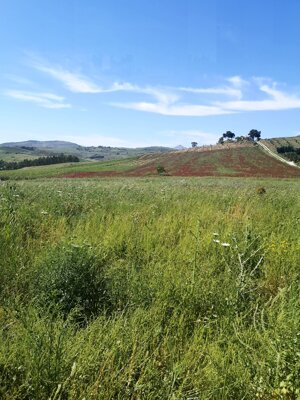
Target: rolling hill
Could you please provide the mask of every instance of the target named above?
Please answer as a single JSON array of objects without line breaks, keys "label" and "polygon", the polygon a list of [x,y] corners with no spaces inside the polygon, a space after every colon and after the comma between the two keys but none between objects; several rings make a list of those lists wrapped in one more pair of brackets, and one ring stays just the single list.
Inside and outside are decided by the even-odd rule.
[{"label": "rolling hill", "polygon": [[287,160],[295,162],[299,165],[300,163],[300,135],[292,137],[283,137],[260,140],[266,146],[273,152],[277,154],[281,157]]},{"label": "rolling hill", "polygon": [[50,177],[73,178],[112,177],[135,177],[158,176],[157,167],[162,166],[166,171],[165,175],[174,176],[197,176],[242,177],[293,178],[300,177],[300,168],[289,165],[275,158],[265,151],[259,145],[252,143],[247,143],[243,144],[229,144],[223,145],[207,146],[200,148],[144,155],[138,158],[121,160],[96,162],[85,162],[73,164],[63,164],[52,166],[32,167],[14,171],[1,171],[1,178],[24,179]]},{"label": "rolling hill", "polygon": [[7,161],[19,161],[25,159],[32,159],[43,156],[55,155],[56,154],[63,153],[67,155],[74,155],[78,157],[82,160],[96,161],[103,160],[107,160],[122,159],[130,157],[137,157],[146,154],[159,153],[173,150],[172,148],[157,146],[137,148],[114,147],[106,146],[82,146],[75,143],[63,141],[42,141],[28,140],[30,141],[16,142],[12,142],[0,144],[0,159]]}]

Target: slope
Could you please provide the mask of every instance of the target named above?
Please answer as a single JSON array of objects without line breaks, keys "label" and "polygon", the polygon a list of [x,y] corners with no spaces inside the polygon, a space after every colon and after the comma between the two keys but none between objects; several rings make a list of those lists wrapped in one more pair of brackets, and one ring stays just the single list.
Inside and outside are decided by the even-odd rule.
[{"label": "slope", "polygon": [[193,176],[246,177],[287,178],[300,177],[300,169],[289,165],[270,155],[259,146],[250,143],[243,145],[208,146],[203,148],[176,151],[160,154],[145,155],[139,158],[134,158],[122,160],[102,162],[89,162],[38,167],[31,167],[13,171],[1,171],[0,178],[7,179],[31,179],[49,177],[78,178],[103,177],[133,177],[154,176],[158,175],[157,168],[160,164],[165,170],[167,175],[172,176]]}]

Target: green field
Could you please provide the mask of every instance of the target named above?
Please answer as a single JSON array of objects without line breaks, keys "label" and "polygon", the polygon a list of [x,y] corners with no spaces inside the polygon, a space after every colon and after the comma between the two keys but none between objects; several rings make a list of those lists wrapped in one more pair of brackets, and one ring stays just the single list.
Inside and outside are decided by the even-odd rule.
[{"label": "green field", "polygon": [[96,172],[111,171],[122,172],[132,168],[135,164],[135,159],[129,159],[123,160],[118,160],[94,162],[66,163],[32,167],[29,167],[15,170],[5,171],[0,171],[0,180],[3,179],[21,180],[28,179],[46,178],[58,176],[80,172]]},{"label": "green field", "polygon": [[168,176],[215,176],[219,177],[226,176],[234,177],[279,178],[300,178],[300,169],[286,164],[270,155],[255,144],[231,145],[207,148],[150,154],[137,158],[129,158],[122,160],[113,160],[107,161],[66,163],[32,167],[6,171],[0,170],[0,180],[20,180],[58,177],[63,178],[87,178],[120,176],[143,177],[158,176],[157,166],[162,166]]},{"label": "green field", "polygon": [[289,180],[222,178],[162,178],[126,178],[77,180],[53,179],[0,182],[0,243],[1,265],[0,298],[0,398],[5,400],[82,399],[158,399],[300,399],[300,234],[300,183],[298,179]]}]

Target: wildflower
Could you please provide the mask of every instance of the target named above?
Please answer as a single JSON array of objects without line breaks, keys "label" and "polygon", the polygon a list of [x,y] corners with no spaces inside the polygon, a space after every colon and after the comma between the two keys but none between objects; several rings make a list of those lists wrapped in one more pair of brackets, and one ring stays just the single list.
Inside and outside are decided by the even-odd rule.
[{"label": "wildflower", "polygon": [[219,234],[215,232],[214,231],[213,236],[219,236]]},{"label": "wildflower", "polygon": [[49,213],[46,211],[42,210],[41,213],[43,215],[47,215]]},{"label": "wildflower", "polygon": [[220,243],[220,240],[214,239],[213,238],[213,242],[216,243]]},{"label": "wildflower", "polygon": [[224,247],[230,247],[230,244],[225,242],[220,244]]}]

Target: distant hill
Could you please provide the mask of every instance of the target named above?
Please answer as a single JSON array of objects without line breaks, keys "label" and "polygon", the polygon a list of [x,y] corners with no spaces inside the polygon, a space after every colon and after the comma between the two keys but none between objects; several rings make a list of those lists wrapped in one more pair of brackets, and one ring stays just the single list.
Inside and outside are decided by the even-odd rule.
[{"label": "distant hill", "polygon": [[145,154],[160,153],[171,151],[175,149],[166,147],[156,146],[137,148],[128,148],[104,146],[83,146],[67,141],[45,141],[27,140],[29,141],[15,142],[11,142],[0,144],[0,159],[7,161],[19,161],[25,159],[33,159],[35,158],[63,153],[67,155],[74,155],[78,157],[82,160],[97,161],[120,159],[131,157],[138,157]]},{"label": "distant hill", "polygon": [[27,140],[29,141],[15,142],[11,142],[0,144],[1,147],[24,147],[47,148],[55,149],[64,148],[74,148],[81,147],[81,146],[75,143],[70,142],[66,141],[60,141],[56,140],[52,141],[47,141]]}]

